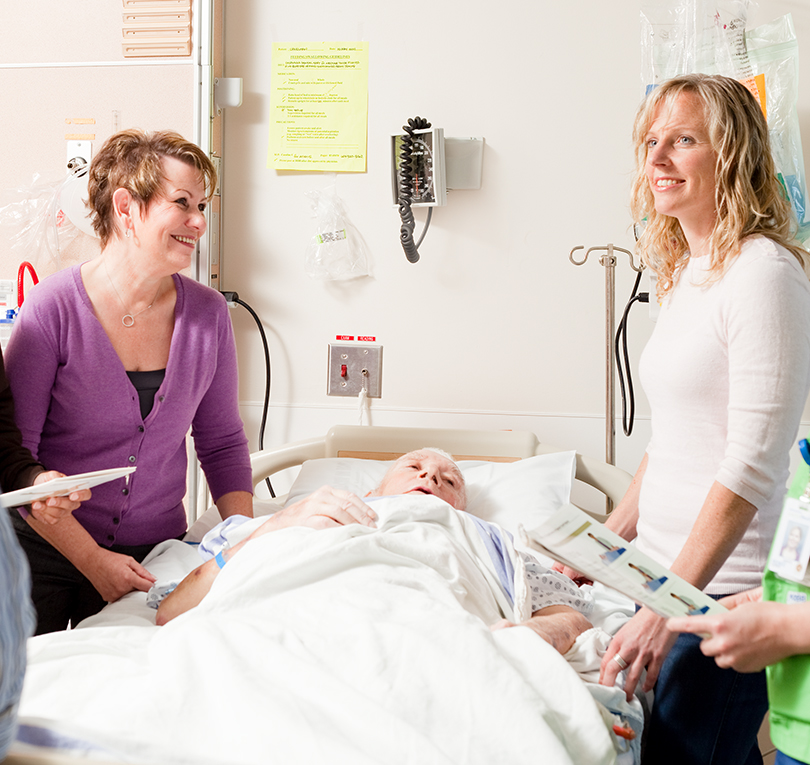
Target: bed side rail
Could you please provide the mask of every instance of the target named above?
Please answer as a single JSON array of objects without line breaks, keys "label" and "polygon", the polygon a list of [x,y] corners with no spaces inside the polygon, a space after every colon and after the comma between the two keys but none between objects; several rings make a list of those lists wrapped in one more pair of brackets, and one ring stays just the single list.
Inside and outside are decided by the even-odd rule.
[{"label": "bed side rail", "polygon": [[[613,502],[614,506],[623,498],[632,481],[632,475],[620,468],[590,457],[577,453],[575,479],[595,488],[601,492]],[[537,454],[551,453],[561,451],[559,448],[545,444],[539,444],[536,450]]]},{"label": "bed side rail", "polygon": [[613,502],[614,508],[624,496],[632,481],[632,475],[623,469],[589,457],[584,456],[578,453],[576,467],[576,479],[592,486],[604,493]]},{"label": "bed side rail", "polygon": [[321,437],[292,443],[281,447],[268,449],[254,453],[250,455],[253,485],[255,486],[266,478],[281,470],[301,465],[305,460],[325,457],[325,439]]}]

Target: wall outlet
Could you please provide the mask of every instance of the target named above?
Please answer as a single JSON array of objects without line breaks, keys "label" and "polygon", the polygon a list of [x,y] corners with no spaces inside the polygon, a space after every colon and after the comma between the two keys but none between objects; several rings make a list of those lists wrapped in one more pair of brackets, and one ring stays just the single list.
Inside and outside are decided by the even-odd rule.
[{"label": "wall outlet", "polygon": [[328,344],[328,369],[327,394],[335,396],[357,397],[365,387],[368,397],[381,398],[381,381],[382,345],[353,345]]}]

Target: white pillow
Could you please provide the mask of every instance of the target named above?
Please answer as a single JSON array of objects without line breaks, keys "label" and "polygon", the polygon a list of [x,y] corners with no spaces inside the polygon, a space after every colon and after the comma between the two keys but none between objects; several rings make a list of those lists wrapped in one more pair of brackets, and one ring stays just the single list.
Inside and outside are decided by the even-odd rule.
[{"label": "white pillow", "polygon": [[[528,527],[538,524],[569,501],[575,470],[575,450],[536,456],[510,463],[499,463],[476,461],[462,461],[458,463],[464,475],[468,500],[467,511],[485,520],[498,524],[509,531],[517,538],[518,523]],[[345,458],[325,458],[305,461],[290,490],[286,505],[303,498],[325,485],[349,490],[362,497],[378,486],[392,462]]]}]

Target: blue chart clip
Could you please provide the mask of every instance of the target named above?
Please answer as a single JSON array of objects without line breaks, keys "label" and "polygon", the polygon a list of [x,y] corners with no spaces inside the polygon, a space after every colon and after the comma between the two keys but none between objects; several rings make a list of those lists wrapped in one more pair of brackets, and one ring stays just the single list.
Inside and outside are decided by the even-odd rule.
[{"label": "blue chart clip", "polygon": [[798,444],[799,446],[800,452],[805,462],[810,465],[810,445],[806,439],[801,439]]}]

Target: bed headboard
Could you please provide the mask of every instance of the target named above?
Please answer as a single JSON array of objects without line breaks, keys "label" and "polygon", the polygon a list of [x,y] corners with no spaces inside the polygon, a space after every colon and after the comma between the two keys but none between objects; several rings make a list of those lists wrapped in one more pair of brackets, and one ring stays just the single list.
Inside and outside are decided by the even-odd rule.
[{"label": "bed headboard", "polygon": [[[302,464],[305,460],[329,457],[345,457],[390,460],[410,451],[428,446],[441,448],[460,460],[485,460],[499,462],[510,462],[540,454],[563,451],[556,447],[540,443],[534,433],[521,431],[502,431],[339,425],[331,428],[325,436],[255,453],[251,457],[254,485],[275,472]],[[624,470],[597,460],[577,454],[576,467],[576,479],[595,488],[616,503],[622,498],[633,477]]]},{"label": "bed headboard", "polygon": [[335,426],[327,433],[325,441],[325,456],[391,460],[411,451],[430,446],[439,448],[449,453],[457,460],[483,460],[497,462],[510,462],[532,456],[536,453],[538,441],[534,433],[518,431],[487,431],[451,429],[341,426]]}]

